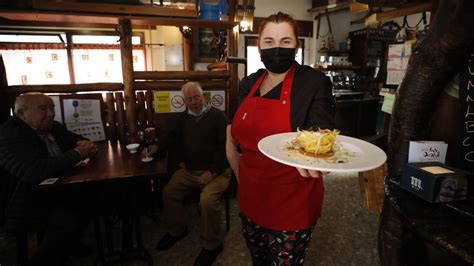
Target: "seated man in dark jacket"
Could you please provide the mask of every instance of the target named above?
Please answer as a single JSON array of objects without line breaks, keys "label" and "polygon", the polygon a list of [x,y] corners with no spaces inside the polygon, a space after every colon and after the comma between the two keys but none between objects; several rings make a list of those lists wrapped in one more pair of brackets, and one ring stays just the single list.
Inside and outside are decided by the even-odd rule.
[{"label": "seated man in dark jacket", "polygon": [[200,211],[200,236],[204,246],[193,265],[211,265],[223,248],[222,242],[221,217],[221,195],[227,188],[229,184],[229,175],[225,173],[228,166],[225,153],[225,145],[227,118],[223,112],[206,104],[201,87],[198,82],[189,82],[182,86],[182,92],[187,109],[179,116],[176,127],[168,134],[159,139],[158,143],[149,147],[150,154],[155,153],[158,148],[162,149],[179,148],[179,152],[184,156],[182,168],[176,171],[169,182],[165,187],[163,192],[164,212],[164,217],[168,233],[159,241],[157,249],[162,250],[168,249],[187,234],[187,228],[185,218],[183,202],[185,196],[195,188],[201,188],[199,207]]},{"label": "seated man in dark jacket", "polygon": [[62,172],[71,168],[82,159],[93,156],[97,149],[94,143],[69,131],[59,123],[54,120],[54,104],[50,97],[37,93],[27,93],[16,98],[14,116],[0,126],[0,168],[3,173],[1,178],[9,178],[15,181],[16,185],[8,200],[6,214],[5,229],[11,232],[27,230],[34,226],[42,226],[45,230],[43,238],[37,251],[30,260],[30,265],[61,265],[65,257],[73,248],[74,239],[78,239],[78,235],[83,224],[80,219],[80,215],[74,205],[81,206],[77,199],[68,199],[69,197],[56,197],[38,189],[38,185],[45,179],[59,177]]}]

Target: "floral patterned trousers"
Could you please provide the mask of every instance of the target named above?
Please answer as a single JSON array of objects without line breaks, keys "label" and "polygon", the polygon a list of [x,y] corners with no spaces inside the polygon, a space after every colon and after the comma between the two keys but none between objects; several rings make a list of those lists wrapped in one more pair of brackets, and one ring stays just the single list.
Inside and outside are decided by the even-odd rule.
[{"label": "floral patterned trousers", "polygon": [[292,231],[278,231],[264,228],[256,224],[242,213],[240,215],[242,222],[242,232],[251,254],[253,265],[256,266],[297,265],[303,265],[306,252],[312,237],[312,232],[316,224],[307,229]]}]

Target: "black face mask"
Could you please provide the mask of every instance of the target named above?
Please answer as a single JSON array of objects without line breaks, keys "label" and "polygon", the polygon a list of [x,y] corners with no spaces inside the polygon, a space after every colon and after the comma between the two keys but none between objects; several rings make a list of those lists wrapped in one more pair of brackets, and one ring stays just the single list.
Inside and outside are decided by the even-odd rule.
[{"label": "black face mask", "polygon": [[294,62],[295,58],[295,52],[296,48],[288,48],[276,47],[274,48],[264,49],[260,50],[261,60],[265,66],[268,71],[275,73],[283,73],[287,71],[291,67]]}]

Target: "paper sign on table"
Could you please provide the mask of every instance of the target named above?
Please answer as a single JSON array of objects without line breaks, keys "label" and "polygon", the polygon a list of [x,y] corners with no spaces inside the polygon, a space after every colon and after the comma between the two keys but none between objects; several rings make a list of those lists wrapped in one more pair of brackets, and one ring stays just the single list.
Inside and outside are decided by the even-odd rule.
[{"label": "paper sign on table", "polygon": [[426,162],[438,162],[445,163],[446,155],[448,146],[449,145],[442,141],[410,141],[409,148],[409,154],[408,161],[409,163]]}]

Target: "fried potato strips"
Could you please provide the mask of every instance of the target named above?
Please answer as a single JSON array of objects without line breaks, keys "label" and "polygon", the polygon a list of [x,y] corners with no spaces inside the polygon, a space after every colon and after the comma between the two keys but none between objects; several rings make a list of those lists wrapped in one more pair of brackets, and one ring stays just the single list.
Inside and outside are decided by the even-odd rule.
[{"label": "fried potato strips", "polygon": [[333,153],[333,146],[337,135],[339,134],[339,130],[319,129],[315,132],[316,131],[300,130],[298,129],[296,138],[296,142],[304,152],[310,155],[328,155]]}]

